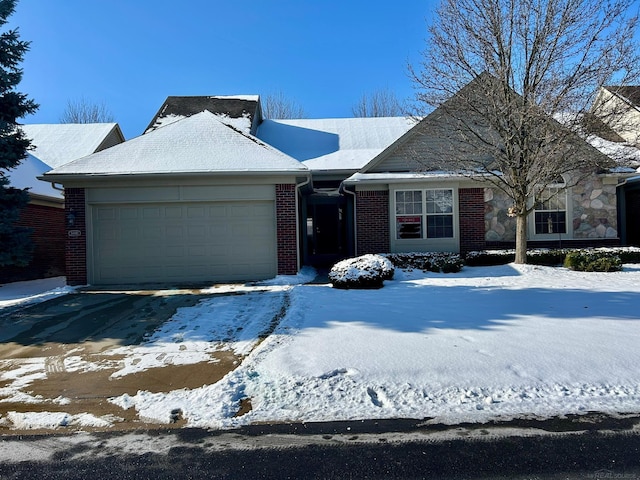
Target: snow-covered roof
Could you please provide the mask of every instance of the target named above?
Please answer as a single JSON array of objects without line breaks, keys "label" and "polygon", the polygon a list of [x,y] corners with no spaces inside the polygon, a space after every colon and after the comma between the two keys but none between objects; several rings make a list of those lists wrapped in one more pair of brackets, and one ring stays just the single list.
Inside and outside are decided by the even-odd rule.
[{"label": "snow-covered roof", "polygon": [[585,140],[602,153],[608,156],[617,162],[618,166],[611,169],[614,172],[620,173],[637,171],[640,172],[640,149],[625,142],[624,143],[609,141],[595,135],[589,135]]},{"label": "snow-covered roof", "polygon": [[258,129],[257,137],[302,162],[312,171],[357,171],[416,124],[415,119],[404,117],[375,117],[371,118],[298,119],[280,120],[264,120]]},{"label": "snow-covered roof", "polygon": [[51,168],[56,168],[71,161],[94,153],[117,125],[116,123],[95,123],[93,124],[34,124],[24,125],[20,127],[35,148],[29,152]]},{"label": "snow-covered roof", "polygon": [[46,176],[85,175],[122,175],[145,174],[200,173],[307,173],[307,168],[299,162],[228,123],[224,117],[206,111],[188,117],[105,150],[62,166],[50,172]]},{"label": "snow-covered roof", "polygon": [[38,180],[37,177],[52,169],[49,166],[31,154],[27,154],[27,157],[14,169],[8,171],[7,176],[12,187],[23,189],[30,188],[30,193],[40,195],[56,198],[63,198],[62,192],[53,188],[50,183]]},{"label": "snow-covered roof", "polygon": [[560,123],[567,126],[579,126],[579,135],[590,145],[600,152],[615,161],[617,165],[609,170],[614,173],[624,173],[640,171],[640,149],[626,141],[609,126],[596,116],[592,115],[585,115],[568,112],[554,114],[554,119]]}]

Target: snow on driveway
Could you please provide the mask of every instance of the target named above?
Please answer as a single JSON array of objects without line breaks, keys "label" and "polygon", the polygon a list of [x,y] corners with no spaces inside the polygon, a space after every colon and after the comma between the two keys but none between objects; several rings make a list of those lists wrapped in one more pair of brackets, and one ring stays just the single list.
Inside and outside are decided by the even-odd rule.
[{"label": "snow on driveway", "polygon": [[[111,400],[124,408],[135,408],[141,417],[165,423],[169,412],[180,407],[190,426],[226,428],[261,421],[318,421],[385,418],[432,418],[439,423],[476,422],[520,416],[548,416],[595,411],[611,413],[640,412],[640,265],[625,265],[624,271],[615,273],[580,273],[561,268],[513,265],[467,268],[455,275],[400,271],[380,290],[337,290],[328,285],[300,285],[291,289],[289,310],[275,332],[250,353],[238,368],[214,385],[163,393],[138,392],[135,396],[124,395]],[[183,321],[198,320],[199,308],[181,311]],[[236,417],[243,398],[250,398],[251,412]]]}]

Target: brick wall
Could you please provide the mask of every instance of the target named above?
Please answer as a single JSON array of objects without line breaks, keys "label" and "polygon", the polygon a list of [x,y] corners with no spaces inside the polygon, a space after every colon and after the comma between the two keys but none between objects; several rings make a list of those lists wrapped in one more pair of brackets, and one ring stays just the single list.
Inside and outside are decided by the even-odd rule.
[{"label": "brick wall", "polygon": [[357,228],[356,251],[357,255],[361,255],[369,253],[384,253],[389,252],[390,248],[389,227],[389,191],[358,191],[356,194],[356,224]]},{"label": "brick wall", "polygon": [[278,275],[295,275],[298,270],[298,251],[297,236],[296,213],[296,188],[294,184],[278,184],[276,187],[276,209],[277,247]]},{"label": "brick wall", "polygon": [[[65,197],[66,233],[66,261],[67,285],[83,285],[87,284],[87,254],[86,219],[85,190],[82,188],[65,188]],[[73,217],[73,223],[69,220]]]},{"label": "brick wall", "polygon": [[31,239],[34,247],[33,256],[29,265],[25,267],[8,266],[1,269],[0,276],[0,283],[29,280],[64,275],[65,271],[65,245],[64,210],[58,207],[38,205],[30,203],[21,211],[17,226],[32,228]]},{"label": "brick wall", "polygon": [[458,193],[459,197],[460,246],[460,251],[462,254],[476,250],[483,250],[485,247],[485,219],[484,188],[461,188]]}]

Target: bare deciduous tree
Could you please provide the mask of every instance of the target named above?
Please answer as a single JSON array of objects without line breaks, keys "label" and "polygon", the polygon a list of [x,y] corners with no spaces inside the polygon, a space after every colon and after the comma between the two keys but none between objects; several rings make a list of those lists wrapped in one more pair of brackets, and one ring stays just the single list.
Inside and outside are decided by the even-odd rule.
[{"label": "bare deciduous tree", "polygon": [[261,103],[262,111],[265,118],[272,119],[292,119],[305,118],[306,114],[303,107],[296,101],[287,97],[281,92],[266,95]]},{"label": "bare deciduous tree", "polygon": [[352,106],[352,112],[354,117],[390,117],[402,115],[402,109],[400,101],[396,97],[395,93],[387,88],[368,94],[363,94],[359,101]]},{"label": "bare deciduous tree", "polygon": [[106,106],[104,102],[100,103],[93,103],[83,97],[78,99],[68,101],[65,110],[59,119],[60,123],[76,123],[80,124],[99,123],[109,123],[114,122],[114,116]]},{"label": "bare deciduous tree", "polygon": [[442,0],[428,35],[420,66],[408,67],[416,88],[416,111],[423,114],[431,108],[439,107],[439,125],[453,133],[455,141],[434,153],[431,168],[445,168],[481,177],[506,194],[513,202],[510,213],[516,217],[516,263],[526,263],[527,219],[547,186],[557,183],[560,176],[564,176],[565,188],[574,185],[586,172],[593,172],[604,159],[593,151],[584,152],[578,136],[600,87],[607,84],[626,85],[637,81],[640,64],[637,47],[634,41],[638,24],[636,0]]}]

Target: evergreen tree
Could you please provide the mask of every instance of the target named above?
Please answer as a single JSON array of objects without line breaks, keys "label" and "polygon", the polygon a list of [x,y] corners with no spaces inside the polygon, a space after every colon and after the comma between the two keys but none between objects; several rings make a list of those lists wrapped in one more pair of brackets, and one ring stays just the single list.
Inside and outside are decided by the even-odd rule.
[{"label": "evergreen tree", "polygon": [[[28,191],[10,187],[7,172],[16,167],[25,158],[30,142],[18,126],[17,119],[36,111],[38,105],[24,94],[18,92],[14,89],[22,80],[22,70],[19,65],[29,48],[29,42],[20,41],[17,29],[0,33],[0,266],[11,265],[25,266],[30,260],[32,249],[29,229],[15,226],[21,210],[28,202]],[[0,29],[5,26],[8,18],[14,11],[17,0],[0,0]]]}]

